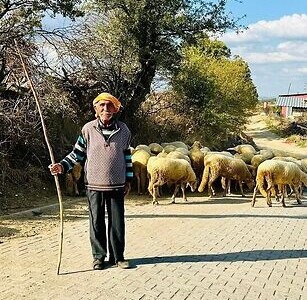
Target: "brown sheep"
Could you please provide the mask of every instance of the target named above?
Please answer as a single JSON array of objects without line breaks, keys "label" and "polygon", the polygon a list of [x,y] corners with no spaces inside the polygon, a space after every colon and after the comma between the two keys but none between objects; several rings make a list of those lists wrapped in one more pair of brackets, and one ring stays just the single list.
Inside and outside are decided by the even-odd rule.
[{"label": "brown sheep", "polygon": [[[243,191],[242,182],[246,182],[250,190],[253,188],[254,184],[253,176],[248,169],[247,165],[240,159],[233,158],[218,154],[210,155],[210,159],[206,160],[205,167],[201,183],[198,189],[198,191],[202,193],[208,182],[208,191],[210,196],[213,196],[212,191],[212,185],[215,180],[219,177],[223,177],[227,180],[231,179],[238,180],[242,196],[243,197],[245,196]],[[227,188],[225,186],[224,189],[223,196],[226,196],[226,192]]]},{"label": "brown sheep", "polygon": [[189,156],[191,160],[191,164],[194,171],[196,175],[198,182],[202,181],[201,180],[204,168],[204,153],[200,150],[202,147],[201,143],[199,141],[195,141],[191,147]]},{"label": "brown sheep", "polygon": [[82,167],[80,163],[76,163],[78,164],[75,164],[71,172],[67,173],[66,174],[65,179],[66,187],[66,191],[69,196],[79,196],[80,194],[78,187],[78,181],[80,180],[82,172]]}]

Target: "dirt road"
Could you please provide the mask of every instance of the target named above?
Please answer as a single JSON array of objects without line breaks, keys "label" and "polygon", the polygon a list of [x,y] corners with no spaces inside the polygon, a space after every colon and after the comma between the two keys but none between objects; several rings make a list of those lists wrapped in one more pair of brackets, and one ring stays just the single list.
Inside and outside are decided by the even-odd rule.
[{"label": "dirt road", "polygon": [[260,115],[255,115],[250,118],[250,121],[245,132],[248,135],[252,137],[257,146],[261,149],[269,148],[273,150],[275,155],[288,156],[292,156],[299,159],[303,158],[307,158],[307,148],[298,146],[294,143],[288,143],[285,139],[278,136],[270,131],[267,127],[265,120],[266,116]]}]

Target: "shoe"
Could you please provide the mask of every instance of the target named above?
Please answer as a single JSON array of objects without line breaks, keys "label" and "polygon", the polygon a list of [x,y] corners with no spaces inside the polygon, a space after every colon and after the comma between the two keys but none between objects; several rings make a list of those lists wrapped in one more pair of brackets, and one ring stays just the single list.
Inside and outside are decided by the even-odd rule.
[{"label": "shoe", "polygon": [[94,259],[93,264],[93,269],[96,270],[100,270],[104,269],[104,258],[100,258],[102,259]]},{"label": "shoe", "polygon": [[115,259],[113,258],[109,258],[108,263],[110,266],[116,265]]},{"label": "shoe", "polygon": [[130,264],[128,260],[124,260],[120,261],[117,261],[117,266],[122,269],[126,269],[130,268]]}]

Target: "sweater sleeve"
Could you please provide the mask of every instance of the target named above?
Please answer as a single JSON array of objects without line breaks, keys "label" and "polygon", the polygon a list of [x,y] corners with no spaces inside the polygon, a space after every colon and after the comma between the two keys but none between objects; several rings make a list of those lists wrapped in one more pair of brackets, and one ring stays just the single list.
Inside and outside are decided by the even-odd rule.
[{"label": "sweater sleeve", "polygon": [[72,170],[73,166],[79,162],[83,162],[85,160],[86,156],[86,142],[82,134],[80,134],[76,142],[72,151],[63,159],[60,162],[63,167],[64,171],[64,173],[70,172]]},{"label": "sweater sleeve", "polygon": [[124,151],[126,167],[126,182],[131,182],[133,178],[133,172],[132,163],[131,152],[130,148],[125,150]]}]

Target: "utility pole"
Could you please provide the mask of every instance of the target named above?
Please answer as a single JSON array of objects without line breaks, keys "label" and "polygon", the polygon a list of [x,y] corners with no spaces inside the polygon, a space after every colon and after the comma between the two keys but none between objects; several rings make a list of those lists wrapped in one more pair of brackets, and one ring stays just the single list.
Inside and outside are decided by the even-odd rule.
[{"label": "utility pole", "polygon": [[287,94],[291,93],[290,92],[291,84],[291,81],[288,88],[288,93]]}]

